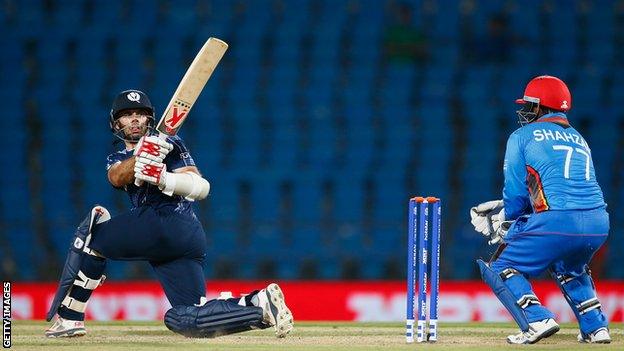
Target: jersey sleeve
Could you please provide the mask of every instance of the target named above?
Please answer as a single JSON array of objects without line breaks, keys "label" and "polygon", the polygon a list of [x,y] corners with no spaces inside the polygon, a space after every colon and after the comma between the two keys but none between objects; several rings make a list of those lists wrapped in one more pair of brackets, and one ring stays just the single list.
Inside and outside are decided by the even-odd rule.
[{"label": "jersey sleeve", "polygon": [[515,220],[520,216],[530,212],[530,199],[528,189],[526,182],[527,173],[521,137],[518,132],[514,132],[510,136],[507,142],[503,169],[504,171],[504,184],[503,195],[505,214],[506,220]]},{"label": "jersey sleeve", "polygon": [[123,157],[125,157],[119,153],[114,153],[109,155],[108,154],[106,168],[107,171],[114,165],[123,161]]},{"label": "jersey sleeve", "polygon": [[190,166],[195,166],[195,162],[190,154],[190,153],[183,140],[179,137],[175,136],[176,137],[169,137],[168,140],[173,145],[173,149],[171,151],[167,156],[166,161],[168,171],[173,171],[180,168]]}]

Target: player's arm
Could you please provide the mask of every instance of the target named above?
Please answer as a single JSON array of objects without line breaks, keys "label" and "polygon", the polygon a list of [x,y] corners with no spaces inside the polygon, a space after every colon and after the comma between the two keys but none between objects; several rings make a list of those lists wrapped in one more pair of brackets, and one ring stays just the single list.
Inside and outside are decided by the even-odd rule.
[{"label": "player's arm", "polygon": [[168,172],[165,164],[138,158],[133,171],[136,178],[154,185],[158,186],[162,193],[169,196],[178,195],[182,196],[189,201],[202,200],[207,196],[210,190],[210,185],[208,181],[201,176],[198,170],[195,166],[186,166],[177,168],[172,172]]},{"label": "player's arm", "polygon": [[114,164],[108,169],[108,179],[111,184],[115,187],[120,188],[133,182],[135,178],[134,173],[135,161],[135,157],[130,157],[130,158]]},{"label": "player's arm", "polygon": [[196,174],[201,176],[201,174],[196,166],[186,166],[178,168],[172,171],[175,173],[182,173],[191,172],[196,173]]},{"label": "player's arm", "polygon": [[177,138],[170,138],[169,141],[175,146],[169,156],[169,165],[173,171],[168,171],[166,165],[141,158],[137,159],[134,170],[136,178],[158,186],[161,191],[167,196],[179,195],[190,201],[201,200],[207,196],[210,190],[210,185],[208,181],[202,177],[187,149],[181,139]]},{"label": "player's arm", "polygon": [[188,201],[200,200],[204,199],[208,194],[210,190],[210,185],[208,181],[202,177],[196,166],[186,166],[177,168],[171,173],[167,172],[158,185],[163,193],[170,196],[174,194],[184,196]]},{"label": "player's arm", "polygon": [[514,220],[522,215],[527,214],[530,203],[529,195],[526,180],[527,173],[525,160],[523,150],[521,146],[521,139],[518,133],[512,133],[508,140],[505,154],[504,167],[504,187],[503,191],[504,215],[504,220]]}]

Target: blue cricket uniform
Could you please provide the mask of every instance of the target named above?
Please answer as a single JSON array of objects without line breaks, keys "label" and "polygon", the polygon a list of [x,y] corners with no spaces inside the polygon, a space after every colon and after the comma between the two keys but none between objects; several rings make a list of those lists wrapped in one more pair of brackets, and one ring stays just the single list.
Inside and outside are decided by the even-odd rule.
[{"label": "blue cricket uniform", "polygon": [[[205,282],[203,272],[203,263],[207,247],[206,237],[201,224],[195,215],[190,202],[178,195],[169,196],[164,194],[154,185],[144,183],[138,187],[132,183],[121,189],[128,193],[132,207],[129,211],[113,217],[109,220],[94,227],[90,247],[109,259],[126,260],[146,260],[152,265],[172,306],[196,304],[205,293]],[[169,172],[183,167],[196,165],[180,137],[170,137],[166,140],[174,146],[164,160]],[[133,156],[133,150],[122,150],[108,156],[106,169]]]},{"label": "blue cricket uniform", "polygon": [[[95,206],[77,228],[71,243],[56,293],[46,317],[49,322],[58,313],[58,318],[52,327],[45,332],[47,337],[57,337],[82,335],[86,332],[82,323],[85,318],[86,305],[92,293],[103,281],[107,260],[147,260],[154,270],[172,307],[165,313],[164,323],[171,331],[190,337],[213,337],[274,326],[277,336],[283,336],[292,329],[292,315],[284,303],[282,293],[276,284],[269,285],[265,291],[255,290],[243,297],[207,300],[203,267],[207,249],[206,237],[201,224],[194,213],[190,202],[184,196],[163,194],[160,188],[144,181],[139,187],[132,183],[119,188],[128,194],[131,204],[130,210],[113,217],[101,206]],[[126,90],[118,94],[113,102],[109,118],[110,126],[115,136],[124,141],[124,145],[132,144],[136,134],[128,135],[127,126],[142,127],[142,119],[149,127],[153,119],[147,120],[145,115],[153,115],[154,109],[146,94],[138,90]],[[187,167],[194,167],[195,163],[183,141],[178,136],[166,138],[172,147],[162,161],[168,172],[181,172]],[[189,198],[203,199],[209,190],[208,181],[181,175],[178,189],[175,182],[167,184],[179,192],[188,193]],[[133,150],[120,150],[107,157],[107,171],[133,158]],[[121,124],[120,118],[131,117]],[[149,170],[141,164],[142,172]],[[131,171],[124,166],[123,172]]]},{"label": "blue cricket uniform", "polygon": [[569,125],[564,114],[558,113],[544,116],[535,122],[516,130],[508,139],[504,167],[505,183],[503,192],[506,218],[513,221],[522,215],[550,210],[585,210],[605,207],[602,191],[597,181],[589,147],[581,135]]},{"label": "blue cricket uniform", "polygon": [[[601,189],[596,179],[590,148],[580,133],[570,126],[565,113],[550,113],[514,131],[508,139],[504,164],[504,184],[503,197],[506,220],[515,220],[505,238],[506,246],[496,260],[491,263],[491,267],[497,274],[511,268],[522,273],[504,281],[520,302],[524,297],[534,295],[526,277],[536,277],[548,269],[559,279],[563,290],[579,305],[596,297],[586,268],[594,254],[606,240],[609,232],[609,218]],[[592,306],[575,310],[582,333],[588,333],[607,325],[606,318],[599,308]],[[552,318],[553,314],[539,303],[527,305],[525,311],[529,322]],[[575,284],[567,284],[574,279]]]},{"label": "blue cricket uniform", "polygon": [[[178,195],[169,196],[162,193],[157,186],[149,184],[138,187],[133,183],[126,186],[122,189],[127,192],[131,202],[133,209],[145,205],[149,205],[155,208],[164,209],[166,208],[178,213],[184,213],[193,216],[191,203]],[[164,161],[167,167],[167,171],[171,172],[177,169],[188,166],[195,166],[195,163],[184,143],[180,137],[177,136],[173,137],[168,137],[166,141],[173,145],[173,149],[169,153]],[[124,149],[116,152],[108,156],[106,170],[108,171],[112,166],[125,160],[133,156],[134,149],[128,150]]]}]

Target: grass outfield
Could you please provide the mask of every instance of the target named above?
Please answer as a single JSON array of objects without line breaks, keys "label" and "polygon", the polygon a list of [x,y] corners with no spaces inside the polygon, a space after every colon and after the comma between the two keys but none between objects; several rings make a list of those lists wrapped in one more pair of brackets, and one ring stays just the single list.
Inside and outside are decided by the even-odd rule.
[{"label": "grass outfield", "polygon": [[[516,332],[516,327],[508,323],[487,324],[483,323],[441,324],[439,328],[439,341],[433,345],[405,344],[404,327],[401,323],[374,323],[302,322],[296,323],[294,331],[285,339],[277,339],[271,330],[254,331],[212,339],[190,339],[171,333],[161,322],[87,322],[88,332],[87,336],[68,339],[48,339],[43,336],[43,332],[49,324],[42,321],[14,321],[12,325],[12,334],[13,348],[17,350],[156,350],[245,350],[413,350],[422,347],[438,350],[466,350],[501,349],[518,349],[518,345],[506,345],[505,335]],[[624,349],[623,323],[611,324],[611,334],[613,341],[610,345],[594,345],[580,344],[576,342],[577,328],[575,324],[563,324],[561,332],[535,345],[527,346],[532,350],[549,350]]]}]

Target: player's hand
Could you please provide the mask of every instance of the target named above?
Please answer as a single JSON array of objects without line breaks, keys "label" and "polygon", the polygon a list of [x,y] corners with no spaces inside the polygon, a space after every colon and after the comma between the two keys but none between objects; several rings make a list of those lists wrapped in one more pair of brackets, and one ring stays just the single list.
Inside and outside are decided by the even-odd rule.
[{"label": "player's hand", "polygon": [[156,162],[162,163],[167,154],[173,149],[173,145],[157,136],[143,136],[137,143],[134,150],[134,155],[138,157],[142,157]]},{"label": "player's hand", "polygon": [[471,217],[473,212],[478,215],[484,215],[482,216],[489,214],[490,212],[494,212],[498,213],[504,206],[503,200],[491,200],[493,201],[489,201],[482,203],[481,203],[476,206],[471,208]]},{"label": "player's hand", "polygon": [[506,235],[514,221],[505,220],[505,214],[504,209],[497,214],[491,216],[492,220],[492,227],[493,231],[488,242],[489,245],[497,244],[504,240]]},{"label": "player's hand", "polygon": [[166,165],[161,162],[157,162],[143,157],[136,157],[135,162],[134,173],[136,180],[140,181],[144,181],[157,186],[161,186],[165,184],[166,174]]},{"label": "player's hand", "polygon": [[470,212],[471,220],[472,225],[474,226],[476,231],[480,232],[483,236],[490,236],[494,231],[492,227],[492,216],[497,214],[503,209],[504,205],[502,200],[494,200],[485,202],[471,208]]}]

